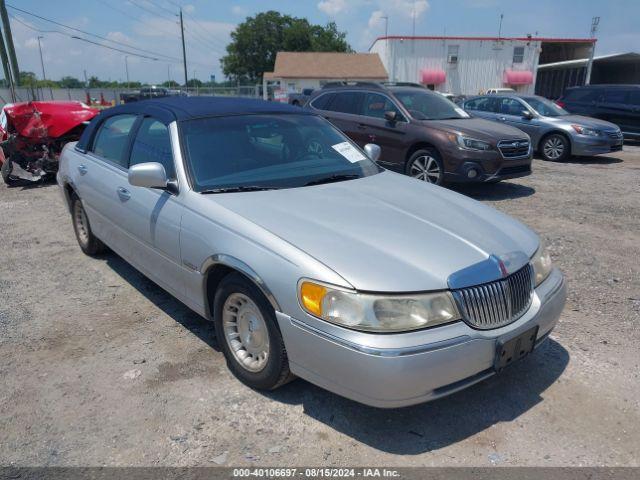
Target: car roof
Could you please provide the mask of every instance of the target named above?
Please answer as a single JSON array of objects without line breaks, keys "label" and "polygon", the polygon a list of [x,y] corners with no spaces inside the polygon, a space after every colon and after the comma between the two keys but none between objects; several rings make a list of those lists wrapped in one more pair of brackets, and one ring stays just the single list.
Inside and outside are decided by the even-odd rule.
[{"label": "car roof", "polygon": [[174,96],[152,99],[147,99],[121,105],[106,109],[94,118],[84,131],[77,145],[78,149],[86,149],[98,125],[107,118],[120,114],[149,115],[167,125],[174,121],[184,121],[198,118],[227,116],[247,114],[268,114],[273,113],[307,115],[314,115],[314,113],[295,106],[277,102],[270,102],[256,99],[232,97],[195,97]]},{"label": "car roof", "polygon": [[297,107],[277,102],[270,102],[258,99],[233,97],[195,97],[173,96],[160,98],[143,100],[113,107],[105,111],[109,116],[128,113],[139,114],[146,114],[159,117],[158,119],[169,122],[173,120],[180,121],[204,117],[221,116],[245,114],[274,113],[286,113],[311,114]]},{"label": "car roof", "polygon": [[640,88],[640,84],[591,84],[587,85],[567,87],[566,90],[589,89],[601,89],[606,88],[610,89],[615,88]]}]

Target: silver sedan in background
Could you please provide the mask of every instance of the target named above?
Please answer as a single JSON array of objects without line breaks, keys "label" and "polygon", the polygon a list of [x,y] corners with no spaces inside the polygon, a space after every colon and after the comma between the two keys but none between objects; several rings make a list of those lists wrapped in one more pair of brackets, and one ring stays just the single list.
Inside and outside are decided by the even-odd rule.
[{"label": "silver sedan in background", "polygon": [[298,376],[348,398],[379,407],[398,407],[427,401],[459,390],[487,378],[531,352],[549,337],[563,309],[566,295],[564,281],[535,233],[519,222],[487,206],[446,189],[382,169],[375,162],[381,150],[371,143],[362,150],[322,117],[292,106],[246,99],[170,97],[118,106],[103,112],[90,124],[77,144],[68,143],[61,157],[58,179],[81,250],[90,255],[99,254],[106,245],[215,326],[217,339],[231,371],[244,383],[257,389],[273,389]]},{"label": "silver sedan in background", "polygon": [[619,127],[612,123],[594,118],[571,114],[553,102],[543,97],[532,95],[522,95],[514,94],[486,95],[466,99],[462,105],[464,109],[474,116],[496,121],[516,127],[529,135],[536,151],[545,159],[551,161],[564,161],[572,155],[587,156],[609,153],[622,150],[623,136]]}]

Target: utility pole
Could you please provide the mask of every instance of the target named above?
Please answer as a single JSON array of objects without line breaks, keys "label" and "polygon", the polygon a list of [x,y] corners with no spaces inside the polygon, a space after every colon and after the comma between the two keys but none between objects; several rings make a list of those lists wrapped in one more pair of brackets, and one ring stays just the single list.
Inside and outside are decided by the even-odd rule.
[{"label": "utility pole", "polygon": [[170,69],[171,65],[169,63],[167,66],[167,73],[168,85],[171,86],[171,76]]},{"label": "utility pole", "polygon": [[389,36],[388,35],[388,19],[389,19],[388,15],[384,15],[384,16],[380,17],[385,20],[385,37]]},{"label": "utility pole", "polygon": [[498,35],[498,40],[500,40],[501,36],[502,24],[504,15],[502,14],[500,14],[499,28]]},{"label": "utility pole", "polygon": [[587,68],[585,78],[585,84],[589,86],[591,79],[592,67],[594,58],[595,48],[596,38],[595,40],[595,35],[597,31],[600,19],[599,15],[592,18],[590,34],[590,38],[593,39],[589,59],[587,64]]},{"label": "utility pole", "polygon": [[10,69],[13,75],[13,85],[19,84],[20,78],[20,74],[15,51],[11,30],[9,19],[5,3],[5,0],[0,0],[0,15],[4,32],[4,34]]},{"label": "utility pole", "polygon": [[188,78],[187,77],[187,69],[186,54],[184,34],[184,28],[183,19],[182,8],[180,8],[179,15],[180,20],[181,36],[182,43],[183,59],[184,75],[185,87],[187,87]]},{"label": "utility pole", "polygon": [[415,0],[413,1],[412,12],[412,36],[416,37],[415,36],[415,32],[416,16],[416,4]]},{"label": "utility pole", "polygon": [[39,50],[40,57],[42,70],[42,77],[43,81],[46,81],[45,67],[44,66],[42,50],[41,45],[41,40],[45,37],[41,36],[37,36],[37,38]]},{"label": "utility pole", "polygon": [[128,62],[128,57],[129,56],[125,55],[125,69],[126,73],[127,89],[131,88],[130,87],[129,77]]}]

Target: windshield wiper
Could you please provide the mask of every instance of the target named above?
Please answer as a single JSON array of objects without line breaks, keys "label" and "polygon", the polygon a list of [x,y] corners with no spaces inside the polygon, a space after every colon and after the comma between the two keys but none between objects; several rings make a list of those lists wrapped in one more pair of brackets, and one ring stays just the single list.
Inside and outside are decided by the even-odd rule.
[{"label": "windshield wiper", "polygon": [[304,185],[309,186],[330,183],[359,178],[361,178],[360,175],[354,174],[337,174],[325,177],[324,177],[310,181]]},{"label": "windshield wiper", "polygon": [[227,193],[240,192],[261,191],[278,189],[278,187],[270,186],[241,186],[223,187],[204,190],[198,193],[205,194],[210,194]]}]

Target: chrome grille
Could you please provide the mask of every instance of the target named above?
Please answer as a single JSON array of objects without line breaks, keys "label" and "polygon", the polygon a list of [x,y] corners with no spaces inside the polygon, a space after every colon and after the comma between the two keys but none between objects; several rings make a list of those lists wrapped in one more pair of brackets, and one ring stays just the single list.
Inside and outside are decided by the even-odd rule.
[{"label": "chrome grille", "polygon": [[519,139],[517,140],[503,140],[498,143],[498,147],[501,153],[504,158],[513,158],[526,157],[529,153],[530,143],[528,139]]},{"label": "chrome grille", "polygon": [[489,283],[457,290],[452,292],[464,321],[474,328],[483,329],[497,328],[508,324],[520,318],[530,306],[533,297],[534,283],[533,269],[528,263],[526,266],[506,278]]}]

